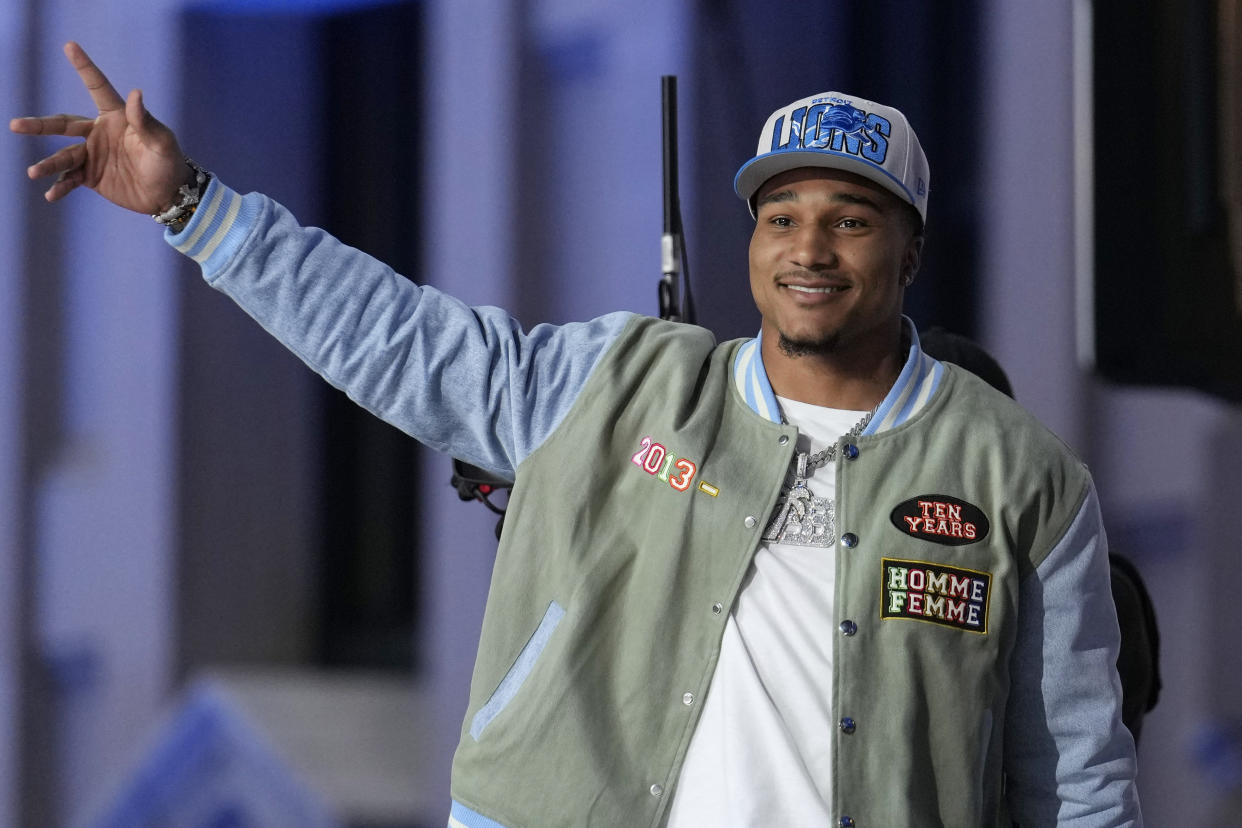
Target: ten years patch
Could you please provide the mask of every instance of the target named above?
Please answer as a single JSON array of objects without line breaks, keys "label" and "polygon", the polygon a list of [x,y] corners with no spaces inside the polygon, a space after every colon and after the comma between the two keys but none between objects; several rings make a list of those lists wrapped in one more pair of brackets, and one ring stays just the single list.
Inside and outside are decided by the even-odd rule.
[{"label": "ten years patch", "polygon": [[975,543],[983,539],[988,533],[990,526],[988,518],[980,508],[966,501],[946,495],[930,494],[912,498],[901,503],[891,512],[890,519],[894,526],[909,536],[943,545],[958,546]]}]

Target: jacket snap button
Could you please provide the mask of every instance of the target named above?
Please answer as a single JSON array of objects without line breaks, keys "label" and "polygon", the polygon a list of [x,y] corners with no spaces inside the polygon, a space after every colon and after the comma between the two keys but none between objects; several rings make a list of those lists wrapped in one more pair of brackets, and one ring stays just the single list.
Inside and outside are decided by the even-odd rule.
[{"label": "jacket snap button", "polygon": [[840,828],[855,828],[855,821],[851,817],[847,816],[842,816],[839,821]]},{"label": "jacket snap button", "polygon": [[713,604],[712,609],[713,614],[718,615],[722,613],[723,609],[723,604],[718,602]]},{"label": "jacket snap button", "polygon": [[857,535],[853,533],[845,533],[841,539],[841,543],[848,548],[853,548],[857,546],[859,539]]},{"label": "jacket snap button", "polygon": [[683,696],[683,703],[687,706],[691,706],[694,701],[694,695],[690,692],[686,692]]},{"label": "jacket snap button", "polygon": [[788,435],[781,435],[778,440],[778,445],[784,446],[788,444],[789,440]]},{"label": "jacket snap button", "polygon": [[650,792],[652,796],[658,797],[662,795],[663,791],[663,787],[659,784],[653,784],[650,788]]},{"label": "jacket snap button", "polygon": [[847,636],[853,636],[857,631],[857,624],[851,620],[844,620],[839,626],[840,631]]},{"label": "jacket snap button", "polygon": [[748,516],[744,519],[744,523],[747,528],[753,528],[757,523],[757,519],[753,516]]},{"label": "jacket snap button", "polygon": [[849,460],[857,459],[859,455],[859,450],[857,446],[853,444],[847,444],[843,449],[844,457]]},{"label": "jacket snap button", "polygon": [[849,717],[843,717],[838,724],[843,733],[850,734],[854,733],[856,729],[856,725],[853,719]]}]

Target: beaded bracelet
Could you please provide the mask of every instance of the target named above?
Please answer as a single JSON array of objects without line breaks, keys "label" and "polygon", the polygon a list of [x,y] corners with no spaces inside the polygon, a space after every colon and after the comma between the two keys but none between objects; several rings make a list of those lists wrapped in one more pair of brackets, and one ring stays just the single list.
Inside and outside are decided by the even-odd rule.
[{"label": "beaded bracelet", "polygon": [[158,224],[169,228],[173,233],[182,231],[196,210],[211,174],[201,167],[189,157],[185,157],[185,162],[195,174],[194,183],[182,185],[179,189],[180,200],[165,212],[151,215]]}]

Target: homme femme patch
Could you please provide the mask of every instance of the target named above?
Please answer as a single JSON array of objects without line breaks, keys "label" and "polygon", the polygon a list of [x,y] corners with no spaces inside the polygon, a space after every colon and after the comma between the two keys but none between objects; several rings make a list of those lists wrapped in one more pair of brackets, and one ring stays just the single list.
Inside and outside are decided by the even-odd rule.
[{"label": "homme femme patch", "polygon": [[924,562],[883,558],[882,563],[882,618],[908,618],[978,633],[987,633],[991,573],[956,568]]},{"label": "homme femme patch", "polygon": [[892,524],[907,535],[944,545],[957,546],[978,542],[986,536],[990,528],[989,520],[982,510],[971,503],[946,495],[930,494],[912,498],[901,503],[892,512],[890,516]]}]

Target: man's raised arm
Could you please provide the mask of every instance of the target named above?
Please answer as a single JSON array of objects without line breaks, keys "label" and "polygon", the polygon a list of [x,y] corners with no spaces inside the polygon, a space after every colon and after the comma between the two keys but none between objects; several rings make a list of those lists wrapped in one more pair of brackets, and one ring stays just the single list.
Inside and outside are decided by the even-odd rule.
[{"label": "man's raised arm", "polygon": [[406,278],[384,263],[314,227],[304,227],[281,205],[260,193],[241,194],[187,162],[173,132],[147,112],[137,89],[125,101],[79,45],[70,41],[64,51],[93,98],[99,116],[61,115],[12,119],[10,129],[20,134],[81,138],[28,168],[29,177],[58,176],[44,196],[54,203],[81,185],[128,209],[153,215],[169,230],[165,241],[200,265],[206,282],[232,299],[310,367],[371,412],[428,445],[511,479],[518,464],[538,446],[567,412],[596,363],[631,317],[621,312],[582,324],[539,326],[529,332],[497,308],[471,308],[444,293]]}]

